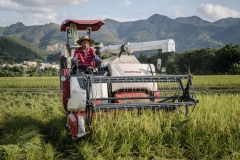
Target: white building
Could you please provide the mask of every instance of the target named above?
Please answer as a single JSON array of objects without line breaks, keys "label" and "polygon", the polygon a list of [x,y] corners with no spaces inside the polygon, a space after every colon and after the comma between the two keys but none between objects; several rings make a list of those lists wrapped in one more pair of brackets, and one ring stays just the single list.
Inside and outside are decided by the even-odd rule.
[{"label": "white building", "polygon": [[55,64],[45,63],[39,63],[39,67],[42,71],[43,70],[46,68],[51,68],[49,67],[54,68],[58,70],[59,70],[59,65]]}]

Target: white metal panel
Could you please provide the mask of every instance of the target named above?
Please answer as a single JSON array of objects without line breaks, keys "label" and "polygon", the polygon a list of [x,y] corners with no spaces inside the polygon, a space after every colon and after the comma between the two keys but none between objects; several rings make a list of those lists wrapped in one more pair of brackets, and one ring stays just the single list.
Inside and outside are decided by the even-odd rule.
[{"label": "white metal panel", "polygon": [[[147,65],[149,64],[112,64],[110,67],[110,72],[111,76],[150,76],[155,75],[155,68],[153,64]],[[155,82],[151,83],[151,82],[149,83],[113,83],[112,86],[112,91],[114,92],[120,89],[133,89],[131,90],[138,89],[145,89],[153,91],[157,91],[157,83]]]},{"label": "white metal panel", "polygon": [[73,90],[71,93],[70,99],[68,101],[67,107],[69,111],[85,111],[86,107],[86,90],[84,90],[79,87],[79,88]]},{"label": "white metal panel", "polygon": [[79,77],[70,77],[70,93],[75,89],[80,87],[79,84],[79,83],[77,79]]},{"label": "white metal panel", "polygon": [[[95,83],[95,84],[93,83],[92,85],[93,93],[92,95],[92,90],[90,90],[90,94],[91,98],[93,95],[93,98],[99,98],[104,97],[104,98],[108,97],[107,84],[108,83]],[[81,77],[70,77],[70,93],[72,93],[75,89],[79,88],[81,84],[78,83],[82,83],[81,82],[80,78],[79,80],[77,79]]]},{"label": "white metal panel", "polygon": [[88,133],[88,132],[85,131],[85,126],[84,117],[80,115],[79,117],[78,115],[78,132],[77,137],[82,137]]},{"label": "white metal panel", "polygon": [[136,57],[132,55],[121,55],[120,59],[118,56],[107,58],[109,59],[104,59],[102,63],[101,64],[102,67],[105,67],[111,64],[119,64],[119,63],[123,64],[127,63],[136,64],[140,64],[140,63]]},{"label": "white metal panel", "polygon": [[[93,98],[91,97],[96,98],[107,98],[108,96],[107,83],[93,83],[92,86],[92,90],[90,92],[90,97]],[[92,93],[93,90],[93,95]]]}]

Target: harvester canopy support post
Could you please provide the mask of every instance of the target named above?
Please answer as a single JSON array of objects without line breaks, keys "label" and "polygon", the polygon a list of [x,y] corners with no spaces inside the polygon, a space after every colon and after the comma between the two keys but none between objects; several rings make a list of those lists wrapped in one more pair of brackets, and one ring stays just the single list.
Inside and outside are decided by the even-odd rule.
[{"label": "harvester canopy support post", "polygon": [[69,32],[69,27],[67,27],[67,33],[66,31],[67,35],[67,44],[65,45],[69,46],[69,36],[70,30]]},{"label": "harvester canopy support post", "polygon": [[91,37],[91,31],[92,29],[90,25],[88,28],[87,26],[87,33],[89,37],[90,39]]}]

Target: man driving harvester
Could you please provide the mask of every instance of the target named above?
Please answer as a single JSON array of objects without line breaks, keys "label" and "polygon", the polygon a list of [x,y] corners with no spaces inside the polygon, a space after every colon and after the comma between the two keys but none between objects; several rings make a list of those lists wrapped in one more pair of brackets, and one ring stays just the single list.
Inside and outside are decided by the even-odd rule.
[{"label": "man driving harvester", "polygon": [[73,73],[74,75],[76,72],[76,70],[79,70],[79,73],[86,74],[92,74],[93,70],[93,69],[99,61],[101,64],[102,60],[96,55],[94,48],[90,46],[94,43],[94,40],[90,39],[87,35],[84,36],[76,41],[77,44],[81,45],[80,47],[75,50],[73,57],[71,61],[72,65],[74,65],[72,74]]}]

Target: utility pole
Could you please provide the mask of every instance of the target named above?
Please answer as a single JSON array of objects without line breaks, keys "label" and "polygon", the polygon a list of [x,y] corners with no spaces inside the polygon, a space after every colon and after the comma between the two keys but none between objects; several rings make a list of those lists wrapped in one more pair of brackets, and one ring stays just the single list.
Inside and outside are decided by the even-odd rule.
[{"label": "utility pole", "polygon": [[45,64],[47,63],[47,56],[48,55],[44,56]]}]

